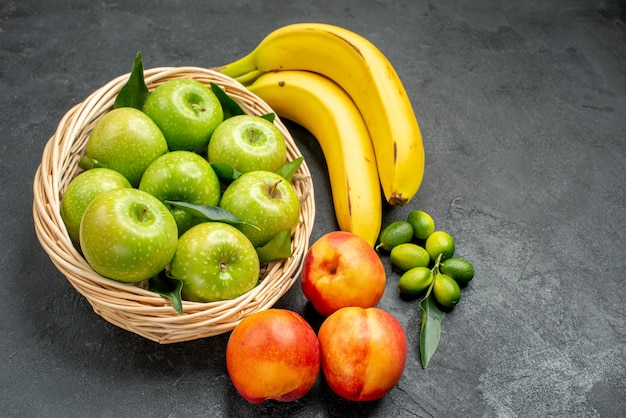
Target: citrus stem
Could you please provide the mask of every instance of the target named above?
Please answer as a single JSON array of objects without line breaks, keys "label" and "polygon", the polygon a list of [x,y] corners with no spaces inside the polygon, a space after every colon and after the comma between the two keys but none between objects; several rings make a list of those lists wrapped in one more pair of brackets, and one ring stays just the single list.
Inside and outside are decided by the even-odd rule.
[{"label": "citrus stem", "polygon": [[433,277],[433,279],[430,284],[423,299],[425,299],[429,297],[433,287],[436,277],[439,273],[439,268],[443,254],[441,252],[437,257],[435,261],[435,263],[432,269],[431,268],[431,273]]},{"label": "citrus stem", "polygon": [[433,268],[433,274],[435,269],[438,271],[436,272],[438,272],[440,265],[442,259],[443,253],[441,253],[437,256],[434,267]]}]

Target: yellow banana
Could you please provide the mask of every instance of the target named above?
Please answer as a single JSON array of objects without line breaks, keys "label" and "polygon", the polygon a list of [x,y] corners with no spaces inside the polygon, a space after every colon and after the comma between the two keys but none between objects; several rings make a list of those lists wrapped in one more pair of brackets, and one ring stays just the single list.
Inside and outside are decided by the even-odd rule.
[{"label": "yellow banana", "polygon": [[341,230],[352,232],[360,236],[374,246],[379,234],[382,220],[382,197],[373,147],[365,124],[358,110],[349,96],[336,84],[327,78],[315,73],[303,71],[277,71],[263,74],[248,86],[249,90],[267,103],[279,116],[296,122],[308,130],[318,140],[327,163],[335,212],[338,224]]},{"label": "yellow banana", "polygon": [[279,28],[268,35],[252,52],[240,59],[219,69],[223,74],[236,78],[252,73],[282,70],[305,70],[319,73],[333,80],[351,96],[367,125],[376,155],[381,185],[386,199],[391,205],[405,205],[416,194],[422,180],[424,168],[424,153],[421,133],[410,101],[401,80],[388,60],[371,42],[354,32],[332,25],[316,23],[298,23]]}]

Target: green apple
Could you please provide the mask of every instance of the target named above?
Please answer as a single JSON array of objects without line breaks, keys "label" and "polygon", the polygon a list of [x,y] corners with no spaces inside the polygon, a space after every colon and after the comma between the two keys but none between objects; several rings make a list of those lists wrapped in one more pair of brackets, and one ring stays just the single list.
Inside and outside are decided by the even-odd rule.
[{"label": "green apple", "polygon": [[208,148],[208,158],[210,162],[221,162],[228,163],[241,173],[252,171],[275,171],[286,163],[286,147],[285,140],[282,134],[274,124],[259,116],[249,115],[238,115],[227,119],[218,126],[211,137]]},{"label": "green apple", "polygon": [[183,299],[198,302],[208,302],[233,299],[247,292],[257,285],[260,273],[260,263],[255,249],[245,235],[231,225],[220,222],[205,222],[192,227],[180,237],[177,249],[169,268],[169,274],[173,277],[182,281],[183,285],[181,295]]},{"label": "green apple", "polygon": [[82,162],[83,166],[88,165],[92,167],[106,167],[119,172],[125,176],[133,187],[137,186],[144,171],[154,160],[168,151],[166,140],[159,128],[149,117],[139,110],[127,107],[112,110],[97,121],[88,139],[86,147],[86,157]]},{"label": "green apple", "polygon": [[172,151],[158,158],[145,171],[138,188],[156,197],[169,207],[177,223],[179,236],[191,227],[203,221],[183,210],[166,203],[166,201],[178,201],[200,205],[217,206],[221,195],[221,185],[219,179],[206,159],[193,152],[187,151]]},{"label": "green apple", "polygon": [[188,78],[178,78],[170,80],[159,86],[148,96],[144,105],[144,111],[161,129],[166,139],[170,150],[185,150],[200,153],[206,152],[208,142],[214,130],[224,119],[223,109],[219,100],[210,88],[196,80]]},{"label": "green apple", "polygon": [[300,203],[298,196],[292,184],[278,174],[267,171],[251,171],[243,174],[227,186],[218,205],[244,222],[236,225],[250,240],[255,247],[262,247],[282,231],[288,228],[294,230],[299,221]]},{"label": "green apple", "polygon": [[178,236],[176,223],[169,209],[155,197],[141,190],[132,188],[124,188],[105,192],[95,197],[85,210],[80,227],[80,244],[86,260],[96,272],[107,278],[124,282],[137,282],[149,279],[164,269],[169,263],[175,253],[178,242]]},{"label": "green apple", "polygon": [[84,212],[89,203],[98,195],[109,190],[124,188],[130,188],[131,186],[127,179],[119,172],[105,168],[95,168],[80,173],[71,181],[62,197],[60,212],[63,221],[68,231],[70,237],[75,246],[79,247],[79,235],[80,223]]}]

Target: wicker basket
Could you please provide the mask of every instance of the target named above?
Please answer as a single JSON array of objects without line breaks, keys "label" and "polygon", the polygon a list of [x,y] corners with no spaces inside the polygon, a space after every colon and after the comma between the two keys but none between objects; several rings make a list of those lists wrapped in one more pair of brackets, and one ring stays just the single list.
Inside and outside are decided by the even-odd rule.
[{"label": "wicker basket", "polygon": [[[232,330],[246,315],[270,308],[298,279],[313,226],[315,210],[312,180],[306,163],[302,164],[294,179],[294,185],[301,200],[301,213],[299,223],[292,238],[293,257],[263,265],[260,284],[247,293],[235,299],[221,302],[203,303],[183,301],[184,314],[178,314],[166,299],[137,285],[121,283],[100,276],[93,270],[72,243],[60,215],[60,200],[69,183],[80,171],[77,164],[83,153],[90,132],[96,121],[112,108],[116,96],[128,78],[127,74],[118,77],[94,92],[82,102],[72,108],[61,120],[56,131],[45,146],[41,163],[35,175],[33,211],[35,230],[40,243],[55,265],[67,278],[73,287],[87,299],[96,313],[112,324],[159,343],[171,343],[191,340],[220,334]],[[150,90],[172,78],[189,77],[208,85],[211,81],[218,85],[248,113],[259,115],[273,112],[269,106],[234,80],[212,70],[194,67],[162,67],[145,70],[145,81]],[[288,158],[292,159],[301,155],[289,132],[277,116],[275,123],[286,138]]]}]

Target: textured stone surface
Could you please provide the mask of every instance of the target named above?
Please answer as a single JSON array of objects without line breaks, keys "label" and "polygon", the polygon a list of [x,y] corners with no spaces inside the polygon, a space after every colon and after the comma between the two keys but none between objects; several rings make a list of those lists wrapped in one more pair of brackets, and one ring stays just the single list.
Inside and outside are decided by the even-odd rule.
[{"label": "textured stone surface", "polygon": [[[0,310],[0,415],[5,416],[390,416],[477,416],[484,417],[569,416],[616,417],[626,412],[625,279],[626,215],[626,10],[623,1],[412,1],[170,1],[4,0],[0,5],[0,131],[2,135],[0,205],[0,277],[3,283]],[[457,254],[475,263],[476,277],[464,291],[461,303],[444,319],[441,343],[427,370],[421,369],[418,345],[420,318],[417,302],[399,299],[396,286],[398,275],[388,267],[388,288],[380,304],[398,318],[408,332],[409,352],[405,373],[397,388],[378,403],[354,404],[337,399],[320,378],[308,396],[291,404],[248,405],[236,392],[227,375],[224,358],[227,335],[162,347],[103,321],[55,269],[35,238],[31,212],[33,176],[44,145],[64,113],[110,79],[129,71],[135,53],[141,49],[146,67],[191,65],[211,67],[229,62],[251,50],[262,37],[277,26],[298,21],[322,21],[347,27],[369,38],[387,55],[404,81],[423,131],[427,164],[423,185],[409,207],[386,209],[385,222],[404,218],[412,208],[425,210],[457,240]],[[315,177],[317,213],[313,240],[335,228],[326,168],[319,146],[305,130],[288,124]],[[277,305],[296,310],[318,326],[320,321],[295,285]]]}]

